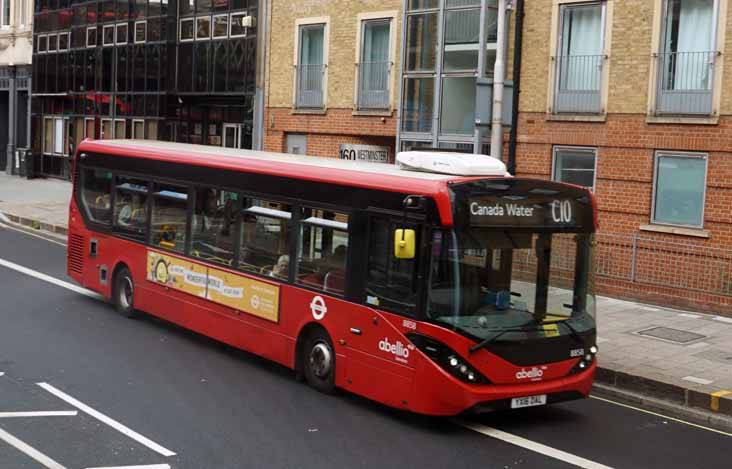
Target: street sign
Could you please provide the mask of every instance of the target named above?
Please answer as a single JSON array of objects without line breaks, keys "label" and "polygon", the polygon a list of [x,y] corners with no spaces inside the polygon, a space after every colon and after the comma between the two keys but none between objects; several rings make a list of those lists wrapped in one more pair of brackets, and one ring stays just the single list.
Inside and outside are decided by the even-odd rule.
[{"label": "street sign", "polygon": [[365,162],[380,163],[389,163],[389,147],[383,146],[364,145],[356,144],[340,144],[339,151],[339,158],[341,159]]}]

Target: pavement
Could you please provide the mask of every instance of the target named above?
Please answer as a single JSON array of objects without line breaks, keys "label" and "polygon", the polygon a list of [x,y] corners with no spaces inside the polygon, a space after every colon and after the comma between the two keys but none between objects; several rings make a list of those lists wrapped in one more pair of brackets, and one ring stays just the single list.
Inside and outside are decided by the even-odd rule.
[{"label": "pavement", "polygon": [[[683,311],[612,298],[597,297],[599,363],[595,391],[599,395],[620,399],[627,403],[658,411],[705,425],[732,430],[732,318],[693,311]],[[37,233],[49,232],[57,236],[66,233],[71,184],[64,181],[35,179],[29,180],[0,173],[0,213],[4,213],[11,221]]]},{"label": "pavement", "polygon": [[549,406],[454,419],[428,418],[389,408],[344,392],[326,396],[297,381],[293,371],[149,316],[134,321],[118,315],[110,305],[78,293],[64,273],[65,246],[0,225],[0,468],[211,469],[278,468],[477,468],[493,469],[548,468],[623,469],[729,468],[729,451],[732,435],[689,424],[596,397]]}]

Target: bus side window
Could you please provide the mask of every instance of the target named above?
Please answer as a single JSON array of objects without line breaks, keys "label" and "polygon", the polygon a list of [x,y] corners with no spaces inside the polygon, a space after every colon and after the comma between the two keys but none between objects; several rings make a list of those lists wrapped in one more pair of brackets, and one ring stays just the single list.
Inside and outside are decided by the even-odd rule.
[{"label": "bus side window", "polygon": [[282,280],[288,280],[290,263],[289,254],[291,234],[290,226],[292,215],[289,206],[275,202],[257,199],[249,199],[241,211],[241,238],[239,264],[240,269]]},{"label": "bus side window", "polygon": [[188,191],[185,187],[156,183],[154,187],[151,226],[151,244],[156,247],[168,249],[182,253],[185,251],[188,201]]},{"label": "bus side window", "polygon": [[[394,252],[393,234],[395,229],[405,226],[401,224],[397,224],[385,218],[373,217],[370,224],[368,263],[366,282],[366,292],[365,303],[413,317],[416,313],[417,293],[418,283],[416,279],[417,265],[417,258],[411,259],[396,259]],[[407,226],[408,229],[417,229],[413,226]]]},{"label": "bus side window", "polygon": [[111,223],[112,217],[111,197],[112,181],[113,177],[110,171],[97,169],[84,168],[81,173],[81,195],[83,205],[87,215],[91,221],[108,225]]},{"label": "bus side window", "polygon": [[343,295],[345,291],[346,279],[346,264],[348,249],[348,214],[306,208],[302,210],[301,223],[301,243],[299,247],[297,278],[297,282],[308,287],[316,288],[335,295]]},{"label": "bus side window", "polygon": [[113,223],[114,231],[144,242],[146,238],[147,212],[148,182],[140,179],[124,177],[117,177],[115,184],[115,199],[113,211]]},{"label": "bus side window", "polygon": [[238,205],[238,194],[222,190],[209,188],[198,188],[195,194],[195,204],[192,222],[192,245],[191,256],[226,265],[231,265],[234,258],[234,246],[236,227],[236,213]]}]

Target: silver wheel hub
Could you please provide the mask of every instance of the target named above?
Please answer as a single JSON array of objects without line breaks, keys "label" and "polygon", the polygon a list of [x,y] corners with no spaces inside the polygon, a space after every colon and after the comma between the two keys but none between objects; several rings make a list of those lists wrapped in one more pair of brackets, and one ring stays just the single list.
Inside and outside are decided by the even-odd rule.
[{"label": "silver wheel hub", "polygon": [[123,281],[122,287],[119,294],[120,303],[126,310],[132,306],[133,296],[133,287],[131,279],[129,277],[125,277]]},{"label": "silver wheel hub", "polygon": [[322,342],[315,344],[311,350],[309,356],[309,364],[313,374],[320,378],[326,378],[331,371],[333,362],[333,355],[329,346]]}]

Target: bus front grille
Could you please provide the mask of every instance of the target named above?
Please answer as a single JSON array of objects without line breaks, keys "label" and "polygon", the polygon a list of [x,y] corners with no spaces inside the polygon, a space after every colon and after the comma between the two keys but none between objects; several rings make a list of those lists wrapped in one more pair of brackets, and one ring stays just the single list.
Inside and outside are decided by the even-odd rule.
[{"label": "bus front grille", "polygon": [[84,237],[76,234],[70,234],[68,240],[68,265],[69,271],[81,274],[83,273],[84,261]]}]

